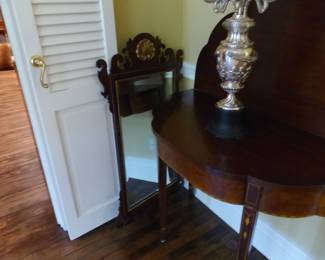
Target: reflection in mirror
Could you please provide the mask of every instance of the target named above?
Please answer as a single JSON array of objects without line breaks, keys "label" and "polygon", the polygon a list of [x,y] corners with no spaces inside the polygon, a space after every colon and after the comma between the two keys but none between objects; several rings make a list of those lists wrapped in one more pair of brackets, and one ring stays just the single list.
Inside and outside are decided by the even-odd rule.
[{"label": "reflection in mirror", "polygon": [[[155,74],[143,76],[117,82],[116,87],[116,93],[117,95],[121,128],[123,142],[124,160],[126,172],[126,180],[128,208],[132,209],[145,200],[148,199],[158,191],[158,169],[156,140],[151,128],[152,114],[152,109],[167,96],[172,93],[172,87],[169,81],[164,79],[164,74],[157,73]],[[169,183],[173,180],[174,175],[171,173],[167,175]]]}]

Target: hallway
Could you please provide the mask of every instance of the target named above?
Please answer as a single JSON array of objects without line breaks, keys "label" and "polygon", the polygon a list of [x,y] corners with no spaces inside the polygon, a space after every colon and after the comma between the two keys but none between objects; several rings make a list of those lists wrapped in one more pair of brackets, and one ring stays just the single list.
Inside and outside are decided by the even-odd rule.
[{"label": "hallway", "polygon": [[56,235],[61,232],[65,237],[65,233],[60,231],[56,223],[46,186],[32,132],[17,77],[15,71],[1,71],[0,74],[0,258],[3,259],[4,255],[10,256],[15,259],[19,255],[31,253],[38,248],[46,246],[51,238],[48,234]]}]

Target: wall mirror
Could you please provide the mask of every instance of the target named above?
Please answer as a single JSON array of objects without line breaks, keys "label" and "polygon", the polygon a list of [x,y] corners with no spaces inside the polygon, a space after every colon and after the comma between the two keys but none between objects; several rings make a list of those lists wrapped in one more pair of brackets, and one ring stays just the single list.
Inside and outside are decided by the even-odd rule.
[{"label": "wall mirror", "polygon": [[[107,63],[101,59],[97,63],[99,78],[104,87],[104,96],[108,99],[111,111],[113,115],[120,185],[120,212],[119,221],[123,224],[131,214],[151,203],[158,196],[158,159],[156,141],[151,126],[153,108],[170,95],[178,91],[178,84],[181,77],[180,70],[182,66],[182,50],[175,52],[161,43],[160,39],[149,34],[143,33],[128,41],[127,46],[121,53],[113,56],[110,66],[110,74],[107,73]],[[172,170],[168,169],[168,182],[170,186],[179,183],[179,178]]]}]

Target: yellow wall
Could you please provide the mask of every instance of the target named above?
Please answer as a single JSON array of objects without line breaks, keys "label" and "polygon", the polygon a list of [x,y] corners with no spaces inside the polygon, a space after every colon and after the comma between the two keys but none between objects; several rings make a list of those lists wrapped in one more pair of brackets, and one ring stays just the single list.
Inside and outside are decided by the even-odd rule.
[{"label": "yellow wall", "polygon": [[185,61],[195,65],[200,52],[202,48],[207,42],[212,31],[216,25],[225,14],[218,14],[214,13],[212,9],[212,5],[204,3],[204,0],[183,0],[182,42],[182,47],[185,52]]},{"label": "yellow wall", "polygon": [[115,8],[117,31],[118,45],[120,49],[124,47],[127,40],[132,37],[141,32],[147,32],[153,34],[155,37],[157,34],[168,47],[177,48],[182,48],[182,40],[180,34],[182,30],[182,19],[181,19],[183,10],[182,5],[182,0],[114,0]]}]

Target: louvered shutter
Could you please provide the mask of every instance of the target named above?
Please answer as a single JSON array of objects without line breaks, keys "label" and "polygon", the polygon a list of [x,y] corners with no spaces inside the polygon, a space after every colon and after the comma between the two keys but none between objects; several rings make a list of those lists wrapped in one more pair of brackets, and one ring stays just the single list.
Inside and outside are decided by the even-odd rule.
[{"label": "louvered shutter", "polygon": [[[15,26],[9,26],[9,35],[19,46],[13,44],[13,48],[16,55],[17,65],[22,81],[27,104],[30,111],[36,139],[39,149],[44,170],[54,207],[59,223],[69,232],[70,238],[74,239],[93,229],[117,216],[118,212],[118,193],[117,172],[114,145],[112,118],[105,100],[101,95],[102,87],[97,77],[96,60],[100,58],[109,59],[116,51],[116,42],[113,7],[112,0],[2,0],[4,13],[9,17],[16,17],[12,22]],[[47,65],[46,76],[49,88],[42,88],[40,81],[40,69],[32,67],[29,61],[33,55],[42,55]]]},{"label": "louvered shutter", "polygon": [[33,9],[37,26],[39,32],[40,42],[48,68],[47,70],[48,80],[51,86],[51,91],[65,90],[67,81],[74,81],[74,83],[88,77],[92,77],[96,76],[96,70],[94,64],[97,59],[105,57],[104,42],[100,4],[98,0],[33,0]]}]

